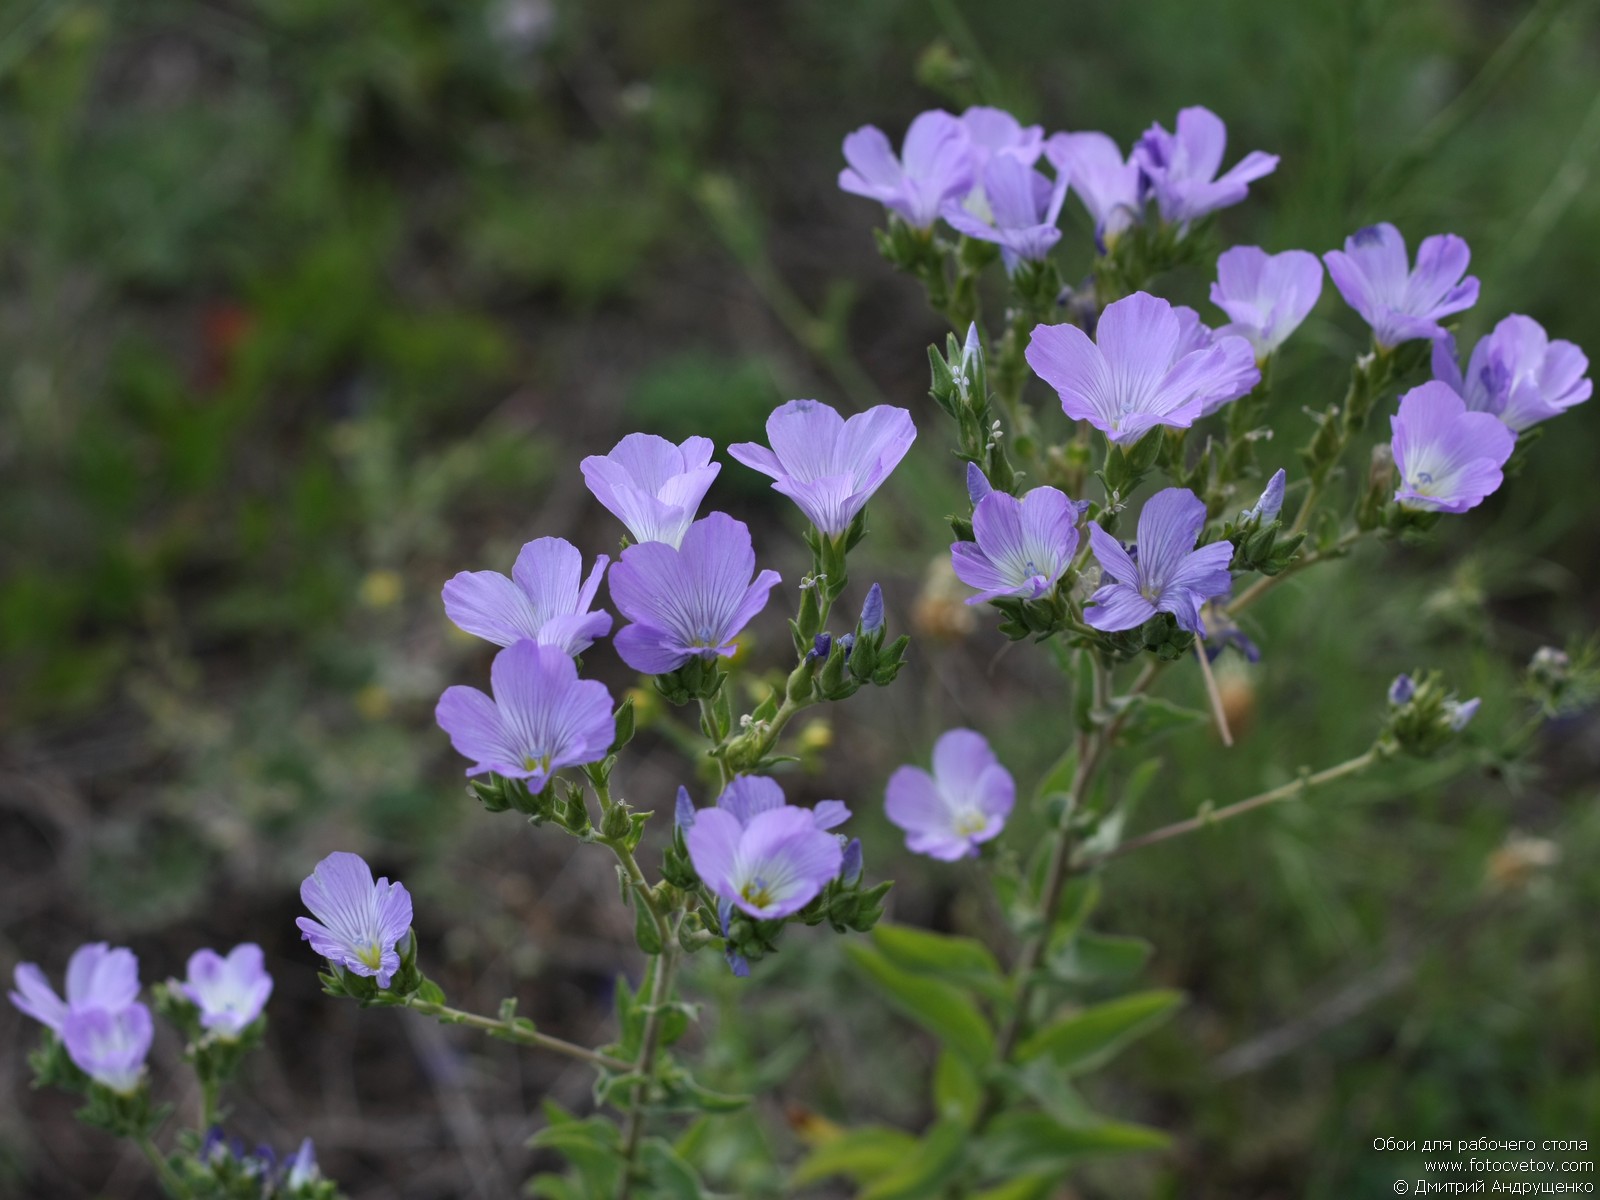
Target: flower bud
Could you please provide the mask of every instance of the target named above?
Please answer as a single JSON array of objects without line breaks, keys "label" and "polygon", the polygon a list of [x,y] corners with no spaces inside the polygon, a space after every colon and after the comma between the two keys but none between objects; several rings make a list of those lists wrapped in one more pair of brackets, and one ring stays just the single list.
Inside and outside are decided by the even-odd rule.
[{"label": "flower bud", "polygon": [[839,878],[844,884],[853,886],[860,880],[864,867],[862,843],[859,838],[851,838],[844,848]]},{"label": "flower bud", "polygon": [[876,634],[885,627],[884,604],[881,586],[875,582],[870,588],[862,608],[859,620],[859,629],[863,635]]}]

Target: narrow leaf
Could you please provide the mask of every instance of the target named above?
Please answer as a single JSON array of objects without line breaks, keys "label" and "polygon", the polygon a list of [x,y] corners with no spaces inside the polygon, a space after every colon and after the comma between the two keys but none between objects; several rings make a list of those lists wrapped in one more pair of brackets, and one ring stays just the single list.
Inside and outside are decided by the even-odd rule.
[{"label": "narrow leaf", "polygon": [[1069,1073],[1080,1073],[1098,1068],[1126,1046],[1167,1019],[1183,1001],[1183,993],[1171,990],[1153,990],[1128,996],[1081,1010],[1046,1027],[1025,1041],[1018,1050],[1018,1061],[1024,1062],[1048,1054],[1059,1068]]},{"label": "narrow leaf", "polygon": [[864,946],[847,945],[846,952],[853,964],[893,1005],[932,1033],[950,1048],[978,1066],[985,1064],[992,1054],[993,1036],[988,1024],[970,999],[957,988],[934,979],[901,970],[880,954]]}]

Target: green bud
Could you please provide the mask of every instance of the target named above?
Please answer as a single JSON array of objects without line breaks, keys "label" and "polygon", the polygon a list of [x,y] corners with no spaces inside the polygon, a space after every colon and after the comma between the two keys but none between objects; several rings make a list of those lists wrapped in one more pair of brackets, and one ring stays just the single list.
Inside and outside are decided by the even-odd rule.
[{"label": "green bud", "polygon": [[602,818],[601,835],[605,840],[613,842],[623,842],[628,838],[632,830],[632,825],[627,804],[618,800],[609,807]]},{"label": "green bud", "polygon": [[635,732],[635,715],[633,698],[629,695],[614,713],[615,734],[610,749],[610,754],[617,754],[631,742]]},{"label": "green bud", "polygon": [[813,678],[814,666],[813,662],[803,660],[790,674],[786,683],[784,695],[792,702],[801,703],[809,699],[814,691]]}]

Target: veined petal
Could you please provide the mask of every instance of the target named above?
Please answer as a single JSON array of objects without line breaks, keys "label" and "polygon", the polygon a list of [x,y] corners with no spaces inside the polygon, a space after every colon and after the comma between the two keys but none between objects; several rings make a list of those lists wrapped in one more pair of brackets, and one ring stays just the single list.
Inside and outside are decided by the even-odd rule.
[{"label": "veined petal", "polygon": [[1168,488],[1154,494],[1144,505],[1138,520],[1137,559],[1141,589],[1147,593],[1163,591],[1193,550],[1206,516],[1206,505],[1191,491],[1181,488]]}]

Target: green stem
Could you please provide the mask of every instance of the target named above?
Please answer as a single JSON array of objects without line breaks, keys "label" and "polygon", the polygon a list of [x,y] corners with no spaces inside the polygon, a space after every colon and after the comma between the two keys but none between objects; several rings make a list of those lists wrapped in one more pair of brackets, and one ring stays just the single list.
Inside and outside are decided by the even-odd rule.
[{"label": "green stem", "polygon": [[629,1200],[634,1180],[634,1168],[643,1134],[650,1088],[660,1047],[662,1013],[670,998],[677,960],[678,941],[675,927],[663,941],[664,950],[657,958],[640,1053],[632,1069],[641,1077],[633,1089],[625,1126],[622,1156],[622,1173],[616,1200]]},{"label": "green stem", "polygon": [[175,1200],[187,1200],[192,1196],[192,1192],[180,1177],[174,1171],[166,1158],[147,1134],[135,1139],[137,1145],[156,1171],[164,1190]]},{"label": "green stem", "polygon": [[1123,842],[1115,848],[1077,863],[1075,869],[1081,871],[1091,870],[1111,859],[1203,829],[1289,799],[1297,798],[1312,789],[1361,772],[1387,757],[1392,752],[1381,743],[1362,754],[1319,772],[1303,776],[1291,782],[1219,809],[1168,825]]},{"label": "green stem", "polygon": [[413,996],[406,1001],[404,1007],[447,1024],[464,1025],[514,1043],[542,1049],[618,1073],[624,1073],[633,1069],[633,1064],[515,1023],[485,1016],[441,1004],[420,1000]]},{"label": "green stem", "polygon": [[213,1078],[201,1079],[201,1113],[199,1131],[203,1136],[219,1123],[219,1103],[220,1081]]},{"label": "green stem", "polygon": [[1353,529],[1346,532],[1333,547],[1325,551],[1315,551],[1291,564],[1274,576],[1265,576],[1259,579],[1227,606],[1228,616],[1234,616],[1243,611],[1284,580],[1316,564],[1338,556],[1365,536],[1365,531]]}]

